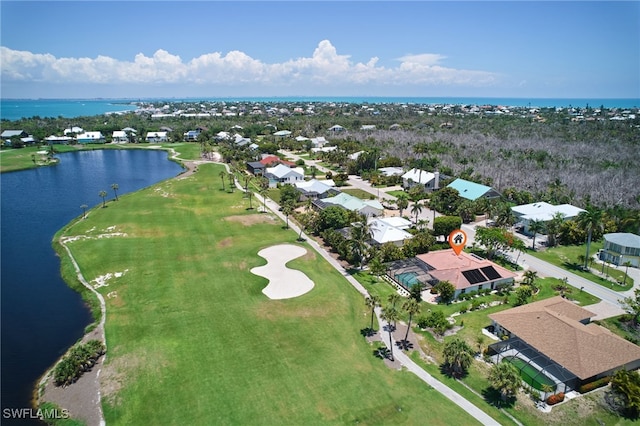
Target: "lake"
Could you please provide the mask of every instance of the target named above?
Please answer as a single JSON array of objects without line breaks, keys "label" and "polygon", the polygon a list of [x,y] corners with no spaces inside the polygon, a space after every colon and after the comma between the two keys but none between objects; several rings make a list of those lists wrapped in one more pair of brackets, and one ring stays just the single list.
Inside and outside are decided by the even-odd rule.
[{"label": "lake", "polygon": [[91,207],[103,203],[98,192],[106,190],[110,199],[115,198],[111,184],[118,183],[118,196],[138,190],[179,174],[182,170],[181,165],[169,160],[166,151],[138,150],[95,150],[59,154],[60,164],[53,166],[1,174],[1,267],[0,272],[1,294],[1,384],[2,408],[29,408],[35,382],[64,352],[84,334],[85,327],[92,322],[91,314],[79,295],[68,287],[60,275],[60,262],[52,247],[53,235],[74,218],[82,214],[81,204]]}]

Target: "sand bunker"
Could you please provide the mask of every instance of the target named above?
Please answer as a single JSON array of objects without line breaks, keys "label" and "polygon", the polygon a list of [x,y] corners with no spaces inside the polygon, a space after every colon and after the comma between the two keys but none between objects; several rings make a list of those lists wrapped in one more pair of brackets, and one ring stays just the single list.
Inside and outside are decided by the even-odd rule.
[{"label": "sand bunker", "polygon": [[258,252],[258,255],[266,259],[268,263],[263,266],[252,268],[250,272],[254,274],[268,279],[269,283],[262,291],[265,295],[271,299],[286,299],[300,296],[312,290],[314,283],[303,272],[286,267],[286,263],[290,261],[306,254],[307,250],[302,247],[290,244],[284,244],[269,247]]}]

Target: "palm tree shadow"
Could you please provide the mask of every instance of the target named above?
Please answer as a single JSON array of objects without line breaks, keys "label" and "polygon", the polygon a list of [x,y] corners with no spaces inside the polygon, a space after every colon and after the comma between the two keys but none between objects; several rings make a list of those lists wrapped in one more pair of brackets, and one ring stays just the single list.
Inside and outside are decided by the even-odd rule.
[{"label": "palm tree shadow", "polygon": [[386,347],[380,347],[373,350],[373,355],[378,358],[381,359],[391,359],[391,351]]},{"label": "palm tree shadow", "polygon": [[509,397],[505,400],[502,399],[500,391],[491,386],[482,390],[482,395],[486,402],[493,406],[501,408],[512,408],[515,404],[516,400],[515,396]]},{"label": "palm tree shadow", "polygon": [[413,343],[408,340],[401,339],[403,340],[396,341],[396,346],[402,350],[408,351],[409,350],[414,348],[414,347]]},{"label": "palm tree shadow", "polygon": [[368,327],[367,327],[360,330],[360,334],[365,337],[371,337],[375,335],[376,334],[376,330],[372,328]]}]

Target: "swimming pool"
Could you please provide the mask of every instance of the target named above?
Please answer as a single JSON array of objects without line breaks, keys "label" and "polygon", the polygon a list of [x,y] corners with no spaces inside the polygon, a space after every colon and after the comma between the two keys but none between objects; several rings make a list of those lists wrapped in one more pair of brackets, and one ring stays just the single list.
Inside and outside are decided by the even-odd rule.
[{"label": "swimming pool", "polygon": [[554,391],[556,389],[556,385],[554,381],[536,368],[522,359],[513,356],[503,358],[503,362],[509,362],[517,368],[523,381],[531,386],[535,389],[542,391],[543,389],[543,385],[547,385],[552,386]]}]

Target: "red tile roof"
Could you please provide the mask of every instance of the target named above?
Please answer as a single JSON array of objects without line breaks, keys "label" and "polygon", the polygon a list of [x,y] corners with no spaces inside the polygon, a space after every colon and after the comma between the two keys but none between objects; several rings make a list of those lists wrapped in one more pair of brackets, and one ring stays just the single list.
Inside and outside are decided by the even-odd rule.
[{"label": "red tile roof", "polygon": [[291,167],[295,167],[296,165],[295,163],[281,159],[278,157],[273,155],[263,158],[262,160],[258,161],[265,166],[270,166],[278,164],[282,164]]}]

